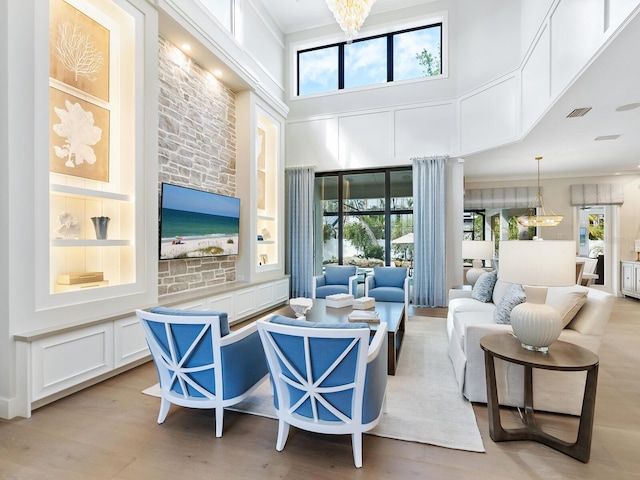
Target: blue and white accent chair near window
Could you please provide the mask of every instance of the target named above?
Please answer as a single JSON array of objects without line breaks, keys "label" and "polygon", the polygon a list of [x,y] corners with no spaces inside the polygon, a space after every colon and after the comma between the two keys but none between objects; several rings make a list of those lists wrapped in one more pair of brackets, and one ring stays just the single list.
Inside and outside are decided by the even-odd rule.
[{"label": "blue and white accent chair near window", "polygon": [[404,267],[373,267],[373,274],[365,279],[365,296],[375,298],[376,301],[385,302],[393,302],[404,303],[404,309],[405,319],[408,318],[408,314],[411,278],[408,275],[408,268]]},{"label": "blue and white accent chair near window", "polygon": [[337,294],[349,294],[357,298],[357,269],[355,266],[343,265],[334,265],[330,266],[326,266],[323,275],[313,276],[312,289],[312,298],[326,298],[326,296]]},{"label": "blue and white accent chair near window", "polygon": [[230,333],[226,313],[206,311],[183,310],[155,307],[149,311],[135,310],[142,325],[158,374],[161,393],[161,401],[158,423],[163,423],[167,416],[171,404],[194,408],[216,409],[216,437],[222,437],[224,408],[238,403],[248,396],[267,376],[268,372],[264,352],[255,323]]},{"label": "blue and white accent chair near window", "polygon": [[369,344],[371,332],[367,324],[346,323],[342,324],[314,323],[275,315],[258,320],[257,325],[267,358],[274,394],[274,404],[279,423],[276,450],[282,451],[287,440],[290,426],[318,433],[351,435],[355,467],[362,467],[362,434],[377,425],[384,410],[387,379],[387,324],[382,322]]}]

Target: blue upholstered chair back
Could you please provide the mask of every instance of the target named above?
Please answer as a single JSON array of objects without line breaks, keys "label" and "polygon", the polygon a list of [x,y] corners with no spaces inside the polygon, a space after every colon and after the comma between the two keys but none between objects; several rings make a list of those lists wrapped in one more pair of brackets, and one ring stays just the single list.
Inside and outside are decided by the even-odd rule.
[{"label": "blue upholstered chair back", "polygon": [[365,280],[365,296],[374,298],[376,301],[404,303],[405,307],[404,315],[406,320],[408,318],[410,287],[411,281],[406,267],[374,267],[372,276],[368,276]]},{"label": "blue upholstered chair back", "polygon": [[216,436],[222,436],[223,408],[241,402],[268,374],[263,348],[255,323],[230,333],[226,314],[221,312],[177,310],[158,307],[149,311],[137,310],[136,314],[141,322],[151,354],[157,369],[162,399],[158,423],[164,423],[171,403],[187,407],[216,409]]},{"label": "blue upholstered chair back", "polygon": [[[381,323],[369,345],[371,331],[366,324],[314,324],[301,320],[275,316],[257,321],[258,329],[265,349],[274,391],[274,405],[280,422],[277,449],[282,450],[286,441],[289,425],[320,433],[348,433],[359,437],[378,423],[382,411],[387,379],[387,344],[386,323]],[[361,444],[354,440],[354,460],[357,467],[362,465]]]},{"label": "blue upholstered chair back", "polygon": [[325,298],[330,295],[339,294],[351,294],[357,297],[357,269],[355,266],[343,265],[329,265],[324,268],[324,274],[313,277],[313,287],[312,298]]}]

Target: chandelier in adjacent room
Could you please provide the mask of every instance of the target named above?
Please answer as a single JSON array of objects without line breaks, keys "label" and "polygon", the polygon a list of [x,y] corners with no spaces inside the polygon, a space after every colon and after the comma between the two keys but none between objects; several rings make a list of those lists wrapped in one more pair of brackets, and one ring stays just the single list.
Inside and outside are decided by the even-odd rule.
[{"label": "chandelier in adjacent room", "polygon": [[376,0],[325,0],[328,6],[340,26],[347,36],[347,43],[350,43],[357,34],[360,28],[369,14],[372,6]]},{"label": "chandelier in adjacent room", "polygon": [[537,179],[538,192],[533,202],[526,213],[517,217],[516,216],[518,223],[524,227],[553,227],[558,225],[563,220],[563,216],[555,214],[551,209],[547,210],[545,207],[540,185],[540,162],[543,157],[536,157],[536,161],[538,162]]}]

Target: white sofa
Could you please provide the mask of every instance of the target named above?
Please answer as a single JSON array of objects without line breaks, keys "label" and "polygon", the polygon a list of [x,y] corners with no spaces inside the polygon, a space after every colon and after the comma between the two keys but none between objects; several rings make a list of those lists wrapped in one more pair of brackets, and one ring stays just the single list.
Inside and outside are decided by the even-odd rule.
[{"label": "white sofa", "polygon": [[[510,325],[496,324],[493,316],[496,305],[512,285],[498,280],[493,291],[492,302],[484,303],[471,298],[472,290],[450,290],[447,323],[449,346],[448,351],[461,392],[469,401],[487,403],[485,374],[484,353],[480,346],[480,340],[484,335],[513,331]],[[587,294],[586,301],[569,324],[561,333],[559,339],[585,347],[594,353],[598,352],[614,303],[615,296],[600,290],[580,286],[570,287],[551,287],[548,292],[547,304],[561,304],[568,294],[583,289]],[[558,372],[533,369],[534,409],[544,411],[580,415],[586,372]],[[502,405],[523,406],[523,367],[496,359],[496,373],[499,400]]]}]

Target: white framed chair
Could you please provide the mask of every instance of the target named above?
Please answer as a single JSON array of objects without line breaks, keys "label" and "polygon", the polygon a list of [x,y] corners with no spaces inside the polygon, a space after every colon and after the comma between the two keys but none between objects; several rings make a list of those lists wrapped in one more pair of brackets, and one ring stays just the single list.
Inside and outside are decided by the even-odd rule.
[{"label": "white framed chair", "polygon": [[136,314],[141,322],[150,351],[158,372],[161,400],[158,423],[163,423],[168,414],[171,404],[194,408],[216,409],[216,437],[222,437],[224,408],[238,403],[248,396],[268,375],[265,356],[255,323],[230,333],[226,313],[204,311],[182,310],[157,307],[148,311],[136,309]]},{"label": "white framed chair", "polygon": [[312,298],[325,298],[330,295],[339,294],[349,294],[357,298],[357,288],[358,282],[357,267],[348,265],[329,265],[324,267],[324,274],[320,275],[314,276],[312,280]]},{"label": "white framed chair", "polygon": [[367,276],[365,280],[365,296],[375,298],[375,301],[404,303],[404,310],[405,319],[407,319],[410,299],[411,277],[408,276],[409,270],[407,267],[373,267],[373,275]]},{"label": "white framed chair", "polygon": [[387,379],[387,323],[381,322],[370,344],[370,330],[367,324],[348,323],[344,324],[315,323],[274,315],[258,320],[257,324],[269,367],[274,395],[274,404],[279,422],[276,450],[283,451],[291,426],[318,433],[351,435],[355,467],[362,467],[362,434],[377,425],[384,410]]}]

